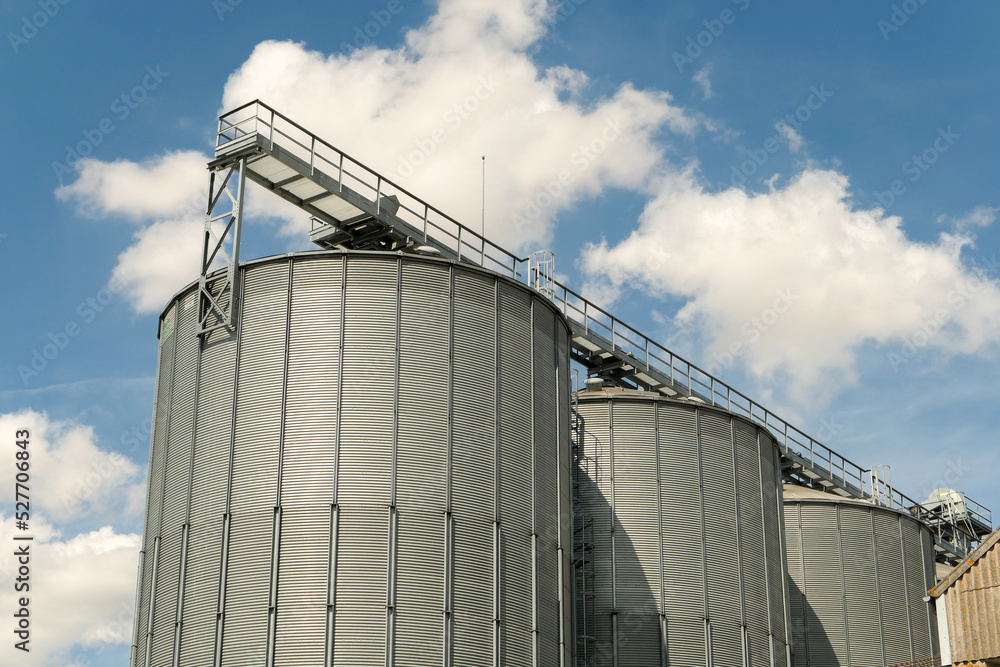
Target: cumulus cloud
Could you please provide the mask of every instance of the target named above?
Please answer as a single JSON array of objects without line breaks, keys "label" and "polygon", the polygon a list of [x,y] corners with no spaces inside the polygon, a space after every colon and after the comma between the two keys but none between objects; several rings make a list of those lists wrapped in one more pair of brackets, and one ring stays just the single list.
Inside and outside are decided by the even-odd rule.
[{"label": "cumulus cloud", "polygon": [[647,204],[635,231],[618,245],[593,244],[584,251],[583,265],[593,275],[606,276],[587,286],[608,301],[620,297],[627,288],[678,295],[687,300],[675,315],[678,324],[702,332],[709,341],[703,361],[718,373],[736,361],[744,364],[755,377],[766,383],[785,375],[792,381],[792,393],[805,401],[823,400],[856,378],[857,351],[866,343],[902,345],[907,340],[944,351],[975,353],[988,349],[1000,340],[1000,293],[995,270],[965,266],[961,253],[972,250],[972,237],[943,233],[935,243],[918,243],[906,238],[899,217],[886,215],[881,209],[863,210],[852,205],[846,176],[832,170],[806,169],[784,187],[756,195],[735,188],[709,195],[688,175],[665,181],[656,197]]},{"label": "cumulus cloud", "polygon": [[[12,435],[23,428],[29,431],[30,514],[28,531],[18,530],[13,515],[0,511],[0,541],[8,545],[29,545],[29,572],[27,580],[16,581],[29,587],[16,592],[15,579],[23,576],[13,547],[0,554],[0,607],[11,613],[20,608],[19,598],[28,597],[31,623],[30,652],[26,653],[13,648],[13,640],[4,644],[0,663],[32,666],[73,663],[71,654],[84,648],[95,650],[130,643],[140,535],[119,533],[109,524],[94,530],[79,530],[80,520],[104,520],[142,509],[129,501],[145,487],[139,468],[124,456],[98,447],[91,427],[72,421],[52,421],[43,413],[28,411],[0,415],[0,429]],[[0,471],[0,483],[13,492],[16,472],[11,464]],[[17,446],[8,439],[9,458],[13,461]],[[14,536],[33,536],[31,542],[16,542]]]},{"label": "cumulus cloud", "polygon": [[709,77],[712,70],[711,64],[708,64],[700,69],[692,78],[693,82],[699,85],[702,91],[702,100],[707,100],[715,96],[714,95]]},{"label": "cumulus cloud", "polygon": [[89,158],[81,160],[76,166],[77,178],[73,183],[56,188],[56,197],[61,200],[75,202],[78,212],[91,217],[117,216],[134,222],[143,223],[154,218],[194,212],[204,207],[207,196],[207,156],[197,151],[177,151],[164,154],[139,163],[123,159],[107,162]]},{"label": "cumulus cloud", "polygon": [[788,143],[790,152],[796,153],[801,149],[804,144],[804,140],[802,136],[797,130],[793,128],[785,121],[780,121],[774,125],[779,133],[785,140]]},{"label": "cumulus cloud", "polygon": [[197,277],[200,271],[204,214],[207,198],[207,156],[197,151],[180,151],[163,154],[139,163],[127,160],[107,162],[87,158],[76,165],[77,179],[71,184],[61,186],[55,191],[58,199],[74,203],[79,213],[92,217],[117,217],[139,224],[140,228],[133,234],[133,244],[119,255],[110,284],[125,296],[138,313],[153,313],[163,308],[168,298]]},{"label": "cumulus cloud", "polygon": [[588,83],[585,73],[563,66],[542,70],[532,59],[528,49],[545,33],[553,8],[543,1],[484,3],[473,0],[444,0],[426,26],[407,32],[405,45],[397,49],[364,48],[348,55],[325,55],[291,42],[262,42],[225,84],[223,110],[258,98],[466,224],[477,227],[481,208],[480,160],[486,154],[489,166],[505,177],[486,180],[487,235],[501,245],[522,251],[536,249],[550,241],[552,223],[558,212],[609,187],[642,189],[662,157],[664,144],[653,140],[665,129],[684,134],[696,132],[699,122],[674,105],[666,92],[639,90],[626,82],[609,97],[588,104],[579,100]]},{"label": "cumulus cloud", "polygon": [[[0,432],[11,433],[26,428],[31,434],[29,450],[32,486],[32,508],[57,524],[94,517],[115,516],[126,510],[136,511],[127,500],[137,491],[145,487],[144,472],[126,456],[98,447],[93,428],[73,421],[54,421],[43,412],[25,411],[0,415]],[[11,464],[0,469],[0,483],[13,489],[16,470]]]},{"label": "cumulus cloud", "polygon": [[[29,667],[47,667],[53,664],[78,664],[72,658],[73,652],[84,648],[99,652],[106,647],[131,643],[136,578],[141,538],[136,534],[119,534],[110,526],[66,538],[62,538],[60,531],[44,521],[33,521],[28,590],[15,592],[14,585],[19,565],[10,548],[0,558],[0,605],[7,613],[8,619],[19,607],[18,598],[28,597],[30,616],[33,620],[28,653],[15,649],[13,636],[0,650],[0,663]],[[20,544],[12,539],[25,534],[16,529],[14,519],[0,512],[0,539],[6,545]]]},{"label": "cumulus cloud", "polygon": [[[642,190],[663,157],[664,142],[655,140],[665,128],[684,135],[696,132],[700,122],[673,104],[667,92],[639,90],[626,82],[607,98],[585,103],[586,73],[564,66],[539,68],[529,52],[545,34],[558,8],[546,0],[485,3],[475,0],[444,0],[425,25],[407,32],[404,46],[395,49],[363,48],[348,54],[323,54],[294,42],[263,41],[230,77],[222,94],[224,111],[258,98],[471,227],[478,226],[482,197],[479,169],[482,154],[505,178],[489,179],[486,185],[487,237],[505,247],[524,252],[538,249],[550,241],[553,221],[559,212],[610,187]],[[180,151],[142,162],[84,160],[77,166],[78,180],[57,190],[58,198],[75,202],[81,213],[92,216],[119,216],[143,224],[113,272],[138,312],[157,312],[172,294],[196,277],[207,156],[195,151]],[[279,221],[278,234],[304,239],[309,217],[279,198],[249,186],[247,213]]]}]

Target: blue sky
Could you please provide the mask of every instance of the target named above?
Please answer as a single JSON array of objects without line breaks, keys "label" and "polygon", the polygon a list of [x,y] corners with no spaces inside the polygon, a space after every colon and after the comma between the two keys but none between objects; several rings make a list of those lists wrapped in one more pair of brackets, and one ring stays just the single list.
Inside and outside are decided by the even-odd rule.
[{"label": "blue sky", "polygon": [[[520,252],[554,249],[560,278],[607,304],[621,318],[770,407],[860,465],[890,464],[895,486],[919,500],[937,486],[952,486],[988,507],[1000,507],[994,471],[998,468],[1000,299],[997,216],[999,48],[994,32],[1000,13],[995,3],[893,2],[796,3],[743,0],[613,3],[608,0],[426,3],[413,0],[267,4],[249,0],[149,3],[11,0],[0,7],[4,204],[0,241],[6,317],[1,321],[0,416],[6,435],[29,424],[35,436],[38,535],[68,583],[40,593],[34,661],[15,664],[123,664],[138,542],[156,359],[156,320],[167,297],[195,277],[201,222],[196,210],[207,189],[207,162],[219,111],[258,97],[455,216],[479,225],[481,154],[487,154],[487,233]],[[261,192],[249,200],[244,258],[309,248],[302,217]],[[555,198],[541,195],[563,169],[572,169],[573,181]],[[784,313],[769,312],[781,294],[791,295]],[[97,564],[101,587],[81,583]],[[3,510],[4,536],[12,531],[10,511]],[[581,161],[580,147],[603,147]],[[441,127],[445,141],[425,143]]]}]

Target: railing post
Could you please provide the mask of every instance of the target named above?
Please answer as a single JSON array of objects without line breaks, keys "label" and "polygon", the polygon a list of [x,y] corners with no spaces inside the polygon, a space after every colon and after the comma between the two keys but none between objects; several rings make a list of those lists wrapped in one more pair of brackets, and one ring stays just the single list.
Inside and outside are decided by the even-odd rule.
[{"label": "railing post", "polygon": [[340,154],[338,172],[338,193],[342,193],[343,189],[343,174],[344,170],[343,166],[344,160],[344,155],[341,151]]},{"label": "railing post", "polygon": [[[269,129],[269,139],[270,149],[273,150],[274,144],[273,138],[274,132],[274,125],[275,113],[272,109],[271,111]],[[259,120],[259,112],[255,115]]]},{"label": "railing post", "polygon": [[315,174],[315,148],[316,138],[313,134],[311,138],[310,157],[310,174],[313,175]]}]

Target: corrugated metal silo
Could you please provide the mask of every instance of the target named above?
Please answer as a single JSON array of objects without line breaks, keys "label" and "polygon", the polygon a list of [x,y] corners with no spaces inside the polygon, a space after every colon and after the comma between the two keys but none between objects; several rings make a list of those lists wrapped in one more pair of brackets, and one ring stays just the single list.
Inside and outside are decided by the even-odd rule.
[{"label": "corrugated metal silo", "polygon": [[790,591],[793,667],[884,666],[928,664],[939,654],[935,606],[927,600],[928,590],[935,585],[935,566],[931,533],[923,523],[902,512],[856,500],[850,500],[796,486],[786,486],[784,500]]},{"label": "corrugated metal silo", "polygon": [[472,266],[407,254],[371,252],[318,252],[258,260],[242,265],[242,299],[236,336],[218,330],[198,340],[198,285],[189,286],[172,301],[162,317],[155,419],[133,664],[142,666],[349,665],[567,665],[571,660],[569,428],[568,327],[544,297],[512,280]]},{"label": "corrugated metal silo", "polygon": [[585,541],[577,567],[579,597],[577,601],[578,663],[583,666],[611,665],[633,667],[670,665],[688,667],[782,666],[787,664],[787,625],[778,448],[769,433],[750,421],[721,409],[685,400],[671,400],[655,394],[611,389],[578,392],[578,409],[584,420],[584,455],[579,470],[578,537]]}]

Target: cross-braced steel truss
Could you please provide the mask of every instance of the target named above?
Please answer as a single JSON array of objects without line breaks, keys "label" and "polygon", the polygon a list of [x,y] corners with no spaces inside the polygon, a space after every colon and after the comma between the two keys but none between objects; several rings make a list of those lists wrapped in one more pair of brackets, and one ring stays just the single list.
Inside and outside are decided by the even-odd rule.
[{"label": "cross-braced steel truss", "polygon": [[[239,255],[243,205],[245,193],[246,161],[244,156],[229,166],[210,173],[209,197],[205,220],[204,237],[200,281],[199,332],[203,335],[222,328],[234,331],[239,301]],[[214,272],[212,268],[218,258],[226,263],[225,270]]]}]

